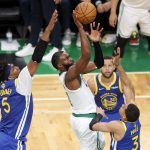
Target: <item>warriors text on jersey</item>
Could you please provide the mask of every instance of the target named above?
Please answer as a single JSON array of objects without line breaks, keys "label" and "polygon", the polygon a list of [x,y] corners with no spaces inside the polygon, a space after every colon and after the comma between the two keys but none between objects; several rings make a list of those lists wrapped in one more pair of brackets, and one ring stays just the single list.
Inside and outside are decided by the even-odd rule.
[{"label": "warriors text on jersey", "polygon": [[125,133],[122,139],[118,141],[117,141],[113,138],[112,137],[110,150],[140,150],[140,131],[141,125],[138,119],[135,123],[127,122],[122,122],[121,120],[122,125],[124,126],[125,132]]},{"label": "warriors text on jersey", "polygon": [[[6,140],[8,141],[11,139],[15,139],[13,141],[20,142],[18,141],[25,142],[26,142],[26,136],[29,130],[29,128],[31,123],[33,108],[33,102],[31,94],[31,87],[32,79],[26,66],[20,73],[18,78],[15,80],[9,80],[5,82],[0,85],[0,104],[2,117],[0,123],[0,139],[1,139],[5,140],[3,135],[5,135],[8,137],[10,137],[11,138]],[[4,144],[3,146],[3,141],[1,141],[0,144],[0,149],[7,149],[9,150],[9,148],[5,148]],[[18,144],[19,147],[21,147],[21,144]],[[15,148],[18,150],[21,150],[19,149]]]}]

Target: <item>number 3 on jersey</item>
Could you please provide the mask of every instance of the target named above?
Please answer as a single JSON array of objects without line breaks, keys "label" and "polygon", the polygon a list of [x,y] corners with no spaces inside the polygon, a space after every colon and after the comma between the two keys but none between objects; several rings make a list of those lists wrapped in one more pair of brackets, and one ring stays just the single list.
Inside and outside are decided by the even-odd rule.
[{"label": "number 3 on jersey", "polygon": [[7,101],[7,97],[4,97],[2,100],[2,106],[4,107],[4,111],[7,113],[11,112],[10,111],[10,106],[8,102]]},{"label": "number 3 on jersey", "polygon": [[136,148],[132,148],[132,150],[138,150],[138,135],[134,137],[131,139],[135,142],[133,143],[135,147]]}]

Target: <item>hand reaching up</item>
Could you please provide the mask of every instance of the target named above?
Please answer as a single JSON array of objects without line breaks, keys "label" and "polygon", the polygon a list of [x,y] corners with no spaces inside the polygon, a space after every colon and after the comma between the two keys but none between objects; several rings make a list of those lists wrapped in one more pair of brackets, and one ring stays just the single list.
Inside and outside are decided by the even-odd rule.
[{"label": "hand reaching up", "polygon": [[56,22],[57,22],[58,14],[57,10],[56,9],[53,13],[48,25],[45,30],[47,30],[51,32],[52,31],[54,27]]},{"label": "hand reaching up", "polygon": [[45,41],[49,41],[49,37],[57,21],[58,13],[56,9],[53,13],[51,18],[41,38],[41,39]]},{"label": "hand reaching up", "polygon": [[90,35],[88,32],[87,35],[91,41],[95,42],[99,42],[101,39],[101,33],[103,30],[103,28],[100,28],[100,23],[97,24],[97,28],[94,21],[93,23],[90,24],[90,28],[91,30]]},{"label": "hand reaching up", "polygon": [[114,52],[113,60],[113,64],[117,67],[120,63],[120,48],[118,47]]}]

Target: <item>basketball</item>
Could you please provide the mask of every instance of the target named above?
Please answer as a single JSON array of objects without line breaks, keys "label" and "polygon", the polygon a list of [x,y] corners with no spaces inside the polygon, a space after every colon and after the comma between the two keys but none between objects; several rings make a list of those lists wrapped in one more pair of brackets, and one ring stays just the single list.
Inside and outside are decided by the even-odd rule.
[{"label": "basketball", "polygon": [[75,10],[77,17],[80,22],[80,23],[84,24],[88,24],[94,21],[95,18],[97,13],[95,6],[91,3],[89,2],[83,2],[79,3],[76,7]]}]

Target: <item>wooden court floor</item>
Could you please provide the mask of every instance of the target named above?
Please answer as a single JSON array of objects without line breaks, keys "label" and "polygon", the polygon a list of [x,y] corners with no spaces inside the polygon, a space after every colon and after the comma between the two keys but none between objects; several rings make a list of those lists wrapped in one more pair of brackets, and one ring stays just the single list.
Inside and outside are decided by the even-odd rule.
[{"label": "wooden court floor", "polygon": [[[34,98],[34,113],[30,131],[28,135],[27,150],[79,150],[79,144],[70,126],[70,115],[71,111],[69,103],[61,85],[58,79],[58,76],[35,76],[32,89]],[[141,150],[150,150],[150,74],[143,74],[129,74],[135,88],[136,96],[136,101],[141,111],[140,121],[142,125],[141,136]],[[105,150],[109,150],[109,134],[106,134],[106,145]],[[93,75],[87,75],[86,79],[90,78]]]}]

